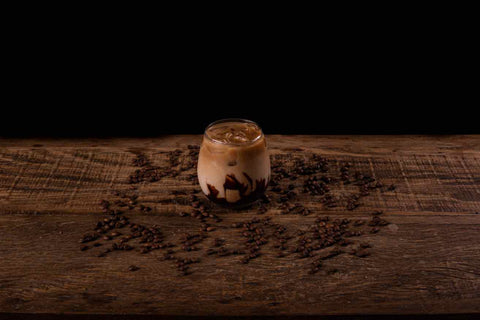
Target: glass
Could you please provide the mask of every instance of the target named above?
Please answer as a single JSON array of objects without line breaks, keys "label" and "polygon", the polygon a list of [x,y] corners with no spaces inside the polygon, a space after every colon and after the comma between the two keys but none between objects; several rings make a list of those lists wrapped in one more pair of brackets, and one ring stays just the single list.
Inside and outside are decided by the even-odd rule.
[{"label": "glass", "polygon": [[198,179],[202,190],[209,199],[216,203],[232,206],[244,206],[252,203],[264,194],[270,179],[270,160],[264,135],[260,127],[254,122],[242,119],[224,119],[212,123],[206,128],[200,150],[197,169]]}]

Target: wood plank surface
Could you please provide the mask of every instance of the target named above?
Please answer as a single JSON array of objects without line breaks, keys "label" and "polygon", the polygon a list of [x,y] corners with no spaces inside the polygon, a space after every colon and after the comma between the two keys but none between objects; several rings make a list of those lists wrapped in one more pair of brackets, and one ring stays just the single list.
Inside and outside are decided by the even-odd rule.
[{"label": "wood plank surface", "polygon": [[[96,256],[111,243],[100,240],[101,245],[81,252],[79,241],[85,233],[93,231],[97,222],[105,216],[98,205],[101,200],[116,201],[115,190],[138,194],[138,203],[152,209],[147,212],[135,208],[126,212],[131,222],[148,226],[159,225],[167,241],[178,244],[183,233],[197,233],[202,223],[191,217],[182,217],[178,214],[192,210],[187,200],[173,192],[196,193],[200,187],[188,177],[196,171],[192,168],[175,177],[165,177],[155,182],[141,182],[132,190],[129,177],[137,168],[131,162],[140,151],[155,165],[167,166],[168,152],[178,149],[188,155],[188,145],[199,145],[202,137],[184,135],[146,139],[22,140],[0,139],[0,312],[52,313],[146,314],[212,316],[385,314],[480,313],[480,136],[266,136],[273,161],[288,163],[315,154],[323,156],[329,164],[329,172],[337,174],[344,163],[351,162],[351,170],[373,176],[386,187],[371,190],[369,195],[361,198],[361,205],[351,212],[342,205],[332,208],[325,207],[317,197],[299,192],[297,201],[312,211],[310,215],[281,214],[275,203],[264,215],[258,215],[256,207],[239,211],[217,207],[210,209],[223,221],[211,223],[216,227],[194,252],[184,252],[176,247],[177,257],[199,257],[201,262],[191,265],[192,274],[180,276],[172,261],[162,259],[164,249],[141,254],[139,242],[133,242],[131,251],[115,251],[102,258]],[[369,257],[361,258],[346,252],[326,261],[318,273],[308,274],[312,259],[296,259],[292,254],[277,258],[272,240],[262,248],[260,257],[245,264],[240,263],[241,256],[219,257],[205,254],[215,238],[223,238],[232,247],[242,241],[241,232],[231,224],[255,218],[271,217],[272,221],[286,226],[292,233],[307,229],[320,217],[369,221],[373,211],[384,210],[382,217],[390,222],[376,234],[370,234],[366,225],[357,228],[365,234],[351,239],[356,243],[369,242]],[[334,183],[330,191],[341,199],[357,191],[358,186]],[[301,179],[286,182],[301,191]],[[130,265],[138,265],[139,271],[127,271]],[[393,184],[394,190],[386,188]]]}]

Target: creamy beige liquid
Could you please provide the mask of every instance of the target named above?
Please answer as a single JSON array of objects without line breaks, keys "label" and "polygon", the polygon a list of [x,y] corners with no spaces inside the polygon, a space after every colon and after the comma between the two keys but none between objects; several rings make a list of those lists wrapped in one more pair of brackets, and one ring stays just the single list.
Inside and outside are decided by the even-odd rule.
[{"label": "creamy beige liquid", "polygon": [[206,130],[200,151],[198,165],[198,179],[203,192],[213,201],[225,204],[247,204],[254,201],[264,193],[270,178],[270,161],[266,146],[265,139],[260,128],[254,122],[228,121],[212,125]]},{"label": "creamy beige liquid", "polygon": [[219,142],[230,144],[248,144],[256,140],[261,137],[262,133],[260,129],[256,124],[250,123],[229,122],[225,122],[208,128],[206,134],[212,139]]}]

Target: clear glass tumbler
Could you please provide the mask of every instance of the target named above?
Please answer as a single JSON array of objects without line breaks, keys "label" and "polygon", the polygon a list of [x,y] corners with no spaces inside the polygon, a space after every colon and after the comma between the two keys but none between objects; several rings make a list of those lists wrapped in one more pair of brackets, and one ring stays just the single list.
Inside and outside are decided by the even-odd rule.
[{"label": "clear glass tumbler", "polygon": [[224,119],[212,123],[206,128],[199,154],[197,170],[199,182],[202,190],[210,200],[216,203],[232,206],[244,206],[252,203],[264,194],[270,179],[270,160],[264,135],[260,127],[254,122],[242,119]]}]

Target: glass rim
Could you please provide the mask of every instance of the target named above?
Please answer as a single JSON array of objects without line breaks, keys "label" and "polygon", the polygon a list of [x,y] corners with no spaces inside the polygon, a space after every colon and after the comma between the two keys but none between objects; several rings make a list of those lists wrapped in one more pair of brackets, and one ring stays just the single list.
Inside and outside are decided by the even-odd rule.
[{"label": "glass rim", "polygon": [[[204,137],[208,139],[208,140],[218,144],[226,145],[226,146],[230,145],[235,146],[245,146],[250,145],[256,142],[262,138],[264,137],[264,135],[263,131],[259,125],[255,122],[247,119],[237,118],[227,118],[223,119],[217,120],[209,124],[206,128],[204,132]],[[260,135],[253,140],[246,143],[239,143],[225,142],[217,140],[211,137],[207,134],[208,129],[218,124],[225,123],[227,122],[245,123],[249,123],[255,125],[259,130],[260,131]]]}]

